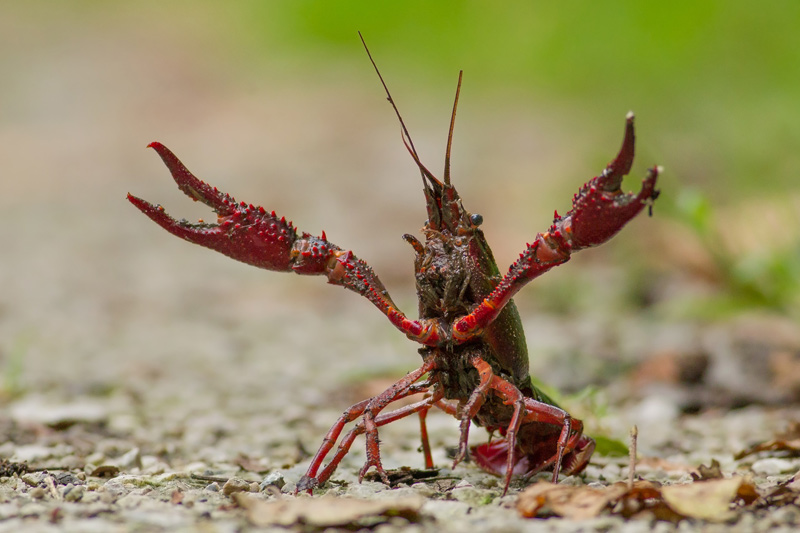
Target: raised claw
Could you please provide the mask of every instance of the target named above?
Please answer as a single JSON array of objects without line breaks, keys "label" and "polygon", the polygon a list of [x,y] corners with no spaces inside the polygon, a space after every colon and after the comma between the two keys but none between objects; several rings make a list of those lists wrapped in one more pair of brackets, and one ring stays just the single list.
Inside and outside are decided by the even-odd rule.
[{"label": "raised claw", "polygon": [[367,298],[387,316],[393,324],[410,338],[423,344],[436,345],[442,341],[444,334],[437,320],[410,320],[395,306],[382,283],[369,265],[353,254],[328,241],[324,231],[319,238],[305,232],[300,234],[284,217],[278,218],[274,211],[268,213],[264,208],[241,202],[196,178],[171,151],[157,141],[147,146],[155,149],[167,166],[180,189],[188,196],[213,208],[217,215],[217,223],[201,222],[194,224],[184,220],[177,220],[168,215],[162,207],[128,194],[128,200],[156,223],[174,235],[190,242],[204,246],[242,262],[268,270],[292,272],[305,275],[325,275],[330,284],[342,286]]},{"label": "raised claw", "polygon": [[176,220],[166,213],[163,207],[154,205],[128,193],[128,200],[155,222],[170,233],[190,242],[210,248],[239,261],[268,270],[286,271],[292,268],[292,249],[297,239],[297,230],[283,218],[278,218],[274,212],[268,213],[264,208],[237,202],[233,197],[218,190],[195,177],[169,149],[156,141],[147,146],[155,149],[170,171],[180,190],[195,201],[200,201],[214,209],[217,215],[217,223],[190,223],[185,220]]},{"label": "raised claw", "polygon": [[652,206],[659,192],[655,187],[659,171],[658,167],[652,168],[643,182],[642,188],[638,194],[624,194],[621,189],[622,178],[630,171],[633,162],[635,139],[632,112],[626,116],[626,129],[622,147],[615,158],[600,175],[588,181],[574,196],[571,210],[563,216],[555,215],[553,223],[547,232],[538,234],[535,239],[511,266],[508,272],[486,299],[469,314],[456,321],[452,327],[452,339],[457,343],[468,342],[494,320],[514,295],[528,282],[554,267],[564,263],[570,259],[572,252],[601,244],[611,238],[646,206]]},{"label": "raised claw", "polygon": [[562,232],[571,244],[573,251],[601,244],[609,239],[644,208],[657,198],[658,192],[655,188],[659,167],[652,168],[643,182],[640,192],[636,194],[622,193],[621,184],[624,176],[630,171],[634,155],[635,139],[633,122],[635,117],[631,111],[626,117],[626,130],[622,146],[617,156],[600,175],[587,182],[573,198],[573,206],[570,212],[554,221],[551,232],[556,232],[561,225]]}]

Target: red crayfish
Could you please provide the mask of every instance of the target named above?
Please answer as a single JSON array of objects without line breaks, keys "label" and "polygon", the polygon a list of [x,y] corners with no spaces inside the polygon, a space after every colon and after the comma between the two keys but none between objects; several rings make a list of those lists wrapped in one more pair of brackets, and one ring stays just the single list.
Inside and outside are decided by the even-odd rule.
[{"label": "red crayfish", "polygon": [[[621,180],[630,170],[634,154],[633,114],[627,116],[623,144],[617,156],[602,173],[581,187],[573,199],[571,211],[560,217],[557,212],[549,230],[536,236],[502,277],[480,227],[482,216],[466,210],[450,178],[450,149],[461,81],[460,75],[448,135],[443,179],[437,179],[422,163],[383,79],[379,78],[401,124],[404,144],[421,173],[428,218],[422,230],[425,243],[408,234],[402,236],[413,248],[419,318],[414,320],[399,310],[372,269],[352,252],[329,242],[324,232],[318,237],[298,230],[275,212],[241,202],[196,178],[169,149],[157,142],[148,145],[157,151],[183,193],[212,207],[218,216],[217,223],[192,223],[171,218],[162,208],[129,194],[128,200],[168,232],[248,264],[270,270],[326,276],[329,284],[339,285],[369,299],[406,336],[421,345],[422,365],[380,394],[349,407],[328,432],[296,489],[308,491],[328,480],[359,434],[366,434],[366,460],[358,479],[372,467],[388,483],[380,458],[378,427],[416,413],[420,416],[422,444],[426,468],[433,468],[425,423],[426,412],[435,406],[460,419],[460,440],[454,466],[468,456],[468,431],[472,422],[502,436],[471,449],[474,459],[483,469],[505,478],[504,493],[513,475],[529,476],[550,468],[555,482],[560,472],[573,475],[585,469],[596,443],[582,432],[584,426],[533,385],[529,376],[527,350],[521,320],[512,298],[528,281],[569,260],[572,252],[606,242],[656,197],[657,166],[650,170],[638,195],[621,192]],[[421,393],[421,401],[387,412],[382,411],[394,401]],[[360,419],[342,439],[331,460],[323,467],[323,462],[336,443],[347,423]]]}]

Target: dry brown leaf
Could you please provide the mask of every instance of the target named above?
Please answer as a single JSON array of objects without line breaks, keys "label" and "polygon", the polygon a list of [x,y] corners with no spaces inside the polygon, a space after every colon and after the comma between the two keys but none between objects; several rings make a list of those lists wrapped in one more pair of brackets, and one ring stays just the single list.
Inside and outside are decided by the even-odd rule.
[{"label": "dry brown leaf", "polygon": [[548,482],[541,482],[531,486],[520,494],[517,504],[518,512],[524,517],[532,518],[540,515],[553,514],[572,519],[586,519],[596,517],[605,509],[625,499],[644,501],[648,499],[660,498],[657,486],[645,481],[636,481],[632,489],[628,488],[627,483],[622,482],[606,487],[573,486],[559,485]]},{"label": "dry brown leaf", "polygon": [[661,484],[645,480],[638,480],[633,483],[633,486],[629,488],[627,482],[621,481],[614,484],[610,487],[622,492],[619,499],[624,499],[631,500],[635,499],[641,501],[653,499],[660,499],[660,494]]},{"label": "dry brown leaf", "polygon": [[660,483],[643,480],[637,480],[630,486],[625,482],[618,482],[611,486],[621,494],[614,503],[613,514],[618,514],[626,518],[638,516],[649,513],[659,519],[676,521],[674,514],[664,503],[660,491],[661,487]]},{"label": "dry brown leaf", "polygon": [[777,434],[773,440],[758,444],[740,452],[733,457],[738,460],[750,455],[764,451],[779,451],[788,452],[792,454],[800,454],[800,422],[795,421],[790,423],[786,431]]},{"label": "dry brown leaf", "polygon": [[558,486],[550,482],[543,481],[532,485],[519,494],[516,505],[517,509],[521,516],[528,518],[532,518],[536,517],[538,513],[547,502],[547,493]]},{"label": "dry brown leaf", "polygon": [[658,483],[641,480],[634,482],[630,488],[626,482],[619,482],[607,487],[569,486],[541,482],[531,486],[520,494],[516,507],[521,516],[530,518],[552,514],[571,519],[586,519],[595,517],[607,509],[611,509],[612,514],[621,515],[627,518],[644,514],[660,519],[674,522],[684,518],[693,518],[717,522],[726,520],[732,516],[731,505],[736,502],[753,503],[759,496],[752,481],[739,477],[724,479],[715,479],[680,485],[662,486]]},{"label": "dry brown leaf", "polygon": [[720,464],[716,459],[712,459],[711,466],[706,466],[702,464],[697,468],[697,473],[690,473],[694,481],[702,481],[716,479],[723,479],[724,477],[721,471]]},{"label": "dry brown leaf", "polygon": [[779,507],[784,505],[800,503],[800,471],[790,479],[769,490],[763,497],[763,506],[774,507]]},{"label": "dry brown leaf", "polygon": [[264,501],[244,493],[236,493],[231,495],[238,505],[245,509],[248,521],[255,526],[264,526],[275,525],[287,527],[297,524],[303,524],[315,527],[335,527],[347,526],[367,517],[400,516],[416,522],[419,518],[419,511],[426,500],[412,497],[387,500],[363,500],[326,496],[319,498],[298,498],[274,501]]},{"label": "dry brown leaf", "polygon": [[677,513],[686,517],[718,522],[724,521],[732,517],[731,504],[744,495],[754,493],[755,489],[750,482],[741,477],[734,477],[730,478],[701,481],[687,484],[664,486],[661,490],[661,495],[669,507]]},{"label": "dry brown leaf", "polygon": [[563,517],[574,519],[585,519],[595,517],[605,508],[614,497],[611,491],[606,488],[596,488],[584,486],[576,486],[558,485],[548,482],[540,482],[530,487],[520,494],[517,503],[517,508],[522,517],[536,517],[541,511],[542,514],[553,513]]},{"label": "dry brown leaf", "polygon": [[758,492],[756,486],[750,478],[746,478],[740,487],[737,493],[737,499],[741,500],[745,505],[749,505],[756,501],[761,496]]}]

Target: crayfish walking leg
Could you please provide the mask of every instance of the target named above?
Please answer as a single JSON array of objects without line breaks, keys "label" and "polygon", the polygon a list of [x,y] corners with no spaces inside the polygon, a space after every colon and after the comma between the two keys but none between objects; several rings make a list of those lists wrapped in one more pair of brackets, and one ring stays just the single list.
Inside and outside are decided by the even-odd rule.
[{"label": "crayfish walking leg", "polygon": [[[525,397],[516,386],[503,378],[494,374],[489,364],[478,356],[472,359],[472,363],[481,376],[481,383],[475,391],[483,394],[485,389],[490,389],[498,395],[506,405],[513,405],[513,415],[505,428],[499,428],[505,435],[505,439],[478,446],[475,450],[476,460],[484,469],[505,475],[504,494],[507,492],[511,478],[517,468],[518,462],[527,459],[523,456],[527,450],[536,450],[547,442],[518,442],[518,435],[522,427],[538,424],[560,425],[561,429],[556,445],[556,452],[545,461],[534,463],[531,471],[524,473],[529,476],[546,468],[552,466],[553,470],[553,482],[557,482],[565,454],[581,448],[583,424],[559,407],[530,398]],[[590,456],[595,444],[586,437],[584,448],[592,448],[587,452]],[[462,441],[467,437],[463,433],[470,426],[462,424]],[[570,461],[570,473],[580,470]],[[489,459],[487,450],[491,450],[495,453]],[[474,392],[468,404],[476,397]],[[503,458],[505,464],[501,466]]]},{"label": "crayfish walking leg", "polygon": [[[421,414],[428,411],[433,405],[443,397],[443,393],[439,391],[430,397],[415,403],[384,414],[379,415],[375,420],[375,426],[379,427],[403,418],[417,412]],[[352,444],[356,437],[366,432],[366,425],[362,419],[343,439],[336,453],[329,463],[319,474],[317,478],[318,483],[324,483],[328,479],[335,469],[338,464],[349,451]],[[433,464],[429,452],[425,457],[426,464],[426,468],[432,468]],[[423,434],[423,447],[424,449],[427,437]],[[364,476],[360,475],[359,480]],[[389,480],[384,480],[387,484]]]},{"label": "crayfish walking leg", "polygon": [[[352,444],[353,438],[362,433],[367,433],[367,460],[359,475],[359,481],[370,467],[375,466],[384,481],[388,484],[388,479],[380,461],[380,457],[377,427],[393,420],[407,416],[430,406],[442,397],[435,395],[420,402],[416,410],[408,410],[402,408],[382,416],[377,416],[388,404],[411,395],[426,392],[430,388],[426,385],[417,386],[413,384],[436,367],[435,363],[430,360],[394,384],[381,394],[353,405],[345,411],[325,436],[322,444],[312,460],[306,473],[298,483],[298,490],[311,489],[327,480]],[[318,478],[317,473],[322,463],[339,437],[345,425],[363,415],[362,421],[345,436],[338,450]]]}]

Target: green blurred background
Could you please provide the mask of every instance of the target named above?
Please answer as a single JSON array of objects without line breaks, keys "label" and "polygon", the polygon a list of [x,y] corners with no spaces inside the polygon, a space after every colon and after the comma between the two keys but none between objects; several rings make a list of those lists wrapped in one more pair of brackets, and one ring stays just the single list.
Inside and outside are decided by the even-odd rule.
[{"label": "green blurred background", "polygon": [[[469,209],[482,213],[502,271],[533,235],[547,227],[554,207],[563,213],[573,192],[612,158],[620,144],[626,111],[637,112],[637,162],[625,188],[636,188],[647,167],[663,164],[662,192],[652,220],[637,220],[609,251],[591,252],[585,263],[624,265],[623,275],[610,278],[576,268],[548,276],[549,284],[537,283],[520,305],[567,313],[586,300],[605,313],[604,298],[627,307],[653,307],[666,315],[714,317],[753,308],[797,316],[800,290],[800,82],[800,2],[614,2],[380,2],[353,1],[195,2],[5,2],[0,19],[0,156],[6,216],[30,224],[20,201],[52,201],[53,214],[84,229],[98,224],[130,234],[154,231],[123,203],[126,190],[163,203],[179,216],[209,216],[206,210],[186,205],[154,158],[140,148],[155,138],[166,142],[201,176],[244,199],[279,210],[313,234],[324,228],[332,239],[371,261],[390,286],[411,283],[411,253],[398,237],[419,228],[425,215],[413,165],[404,152],[395,120],[356,35],[362,31],[429,167],[440,173],[452,97],[459,68],[466,71],[453,152],[454,178]],[[412,293],[397,299],[413,306]],[[163,238],[164,253],[174,246]]]}]

